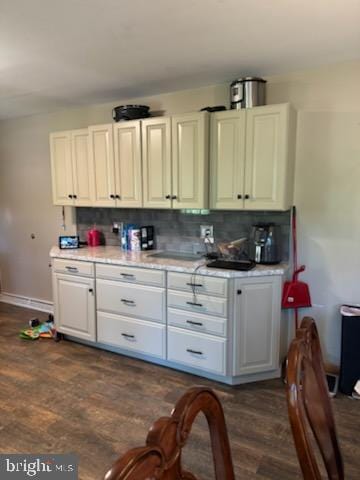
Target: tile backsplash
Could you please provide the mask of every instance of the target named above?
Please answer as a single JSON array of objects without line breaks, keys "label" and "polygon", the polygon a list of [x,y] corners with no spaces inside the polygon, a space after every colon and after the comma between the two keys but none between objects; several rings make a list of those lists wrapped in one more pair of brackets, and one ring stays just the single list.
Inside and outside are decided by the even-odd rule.
[{"label": "tile backsplash", "polygon": [[107,245],[120,245],[119,235],[112,233],[112,222],[121,222],[142,225],[153,225],[155,229],[156,248],[161,249],[191,252],[202,250],[203,246],[200,240],[200,225],[214,225],[215,242],[229,241],[249,235],[253,224],[261,222],[272,222],[281,226],[282,240],[282,258],[286,261],[289,257],[290,211],[282,212],[219,211],[211,211],[206,215],[185,214],[178,210],[98,208],[77,207],[76,214],[78,233],[82,241],[86,241],[86,233],[94,224],[103,234]]}]

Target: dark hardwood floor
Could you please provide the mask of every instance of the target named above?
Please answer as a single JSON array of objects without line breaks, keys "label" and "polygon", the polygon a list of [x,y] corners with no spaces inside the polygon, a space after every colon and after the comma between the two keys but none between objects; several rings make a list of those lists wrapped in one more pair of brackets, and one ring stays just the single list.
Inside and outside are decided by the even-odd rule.
[{"label": "dark hardwood floor", "polygon": [[[79,455],[81,480],[99,480],[118,455],[131,447],[143,445],[149,427],[155,419],[170,412],[175,402],[188,387],[197,384],[208,385],[215,389],[223,402],[229,433],[237,480],[267,479],[290,480],[301,478],[288,422],[284,386],[280,380],[267,381],[235,387],[230,387],[172,370],[67,341],[56,343],[51,340],[25,341],[18,338],[18,331],[34,315],[45,320],[45,314],[0,303],[0,453],[74,453]],[[347,480],[360,479],[360,448],[358,440],[360,429],[360,402],[339,395],[334,401],[339,436],[345,463]],[[185,464],[204,480],[214,478],[205,419],[201,418],[196,422],[189,445],[185,448]]]}]

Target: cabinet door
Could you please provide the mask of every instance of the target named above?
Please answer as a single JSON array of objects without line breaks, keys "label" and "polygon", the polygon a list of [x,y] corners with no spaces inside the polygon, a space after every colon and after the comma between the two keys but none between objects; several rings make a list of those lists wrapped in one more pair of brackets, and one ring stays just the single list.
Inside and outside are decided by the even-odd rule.
[{"label": "cabinet door", "polygon": [[130,121],[113,125],[114,135],[115,180],[116,203],[118,207],[142,207],[141,163],[141,146],[140,121]]},{"label": "cabinet door", "polygon": [[211,183],[210,200],[212,209],[242,209],[244,204],[244,177],[245,155],[245,118],[246,114],[245,110],[231,110],[213,114],[211,118],[211,149],[210,153],[211,165]]},{"label": "cabinet door", "polygon": [[83,339],[95,341],[95,310],[94,279],[62,274],[54,274],[53,278],[55,317],[55,323],[58,330],[62,333]]},{"label": "cabinet door", "polygon": [[93,167],[94,175],[94,190],[95,196],[93,204],[95,206],[116,206],[115,193],[115,178],[114,163],[113,140],[113,127],[111,123],[107,125],[98,125],[89,127],[90,156]]},{"label": "cabinet door", "polygon": [[173,176],[173,208],[179,209],[186,208],[204,209],[208,208],[208,140],[209,116],[207,112],[178,115],[172,117],[172,154]]},{"label": "cabinet door", "polygon": [[77,206],[92,206],[94,199],[94,183],[93,168],[89,153],[89,135],[87,129],[80,129],[71,131],[72,161],[73,175],[74,193],[75,197],[74,204]]},{"label": "cabinet door", "polygon": [[245,209],[255,209],[280,210],[289,208],[291,206],[286,204],[286,198],[287,182],[292,181],[287,175],[288,153],[288,139],[289,135],[288,128],[289,104],[259,107],[247,110],[246,115],[246,154],[245,177],[245,193],[249,198],[245,200]]},{"label": "cabinet door", "polygon": [[142,146],[143,168],[143,183],[144,207],[151,208],[171,208],[172,202],[171,197],[172,193],[171,186],[171,122],[170,118],[162,117],[142,121]]},{"label": "cabinet door", "polygon": [[56,205],[73,205],[72,195],[74,194],[73,189],[72,158],[71,160],[71,132],[69,131],[50,133],[50,149],[51,163],[52,181],[53,203]]},{"label": "cabinet door", "polygon": [[280,316],[280,309],[281,287],[280,277],[261,277],[245,280],[239,279],[235,280],[234,336],[235,341],[234,348],[234,375],[249,374],[274,370],[279,367]]}]

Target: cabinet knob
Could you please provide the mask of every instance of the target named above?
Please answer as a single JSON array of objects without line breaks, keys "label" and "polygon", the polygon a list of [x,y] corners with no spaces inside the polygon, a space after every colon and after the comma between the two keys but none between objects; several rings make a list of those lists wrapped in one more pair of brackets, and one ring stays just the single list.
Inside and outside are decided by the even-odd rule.
[{"label": "cabinet knob", "polygon": [[77,195],[73,195],[71,196],[75,199],[77,199]]},{"label": "cabinet knob", "polygon": [[72,199],[73,197],[74,196],[70,194],[69,193],[68,198]]},{"label": "cabinet knob", "polygon": [[244,198],[247,199],[251,198],[250,197],[249,193],[248,195],[247,193]]},{"label": "cabinet knob", "polygon": [[177,196],[176,195],[172,195],[171,199],[173,199],[173,200],[177,199]]},{"label": "cabinet knob", "polygon": [[237,291],[238,296],[239,295],[242,294],[242,290],[240,289],[238,290]]},{"label": "cabinet knob", "polygon": [[111,199],[115,199],[115,195],[114,194],[110,194],[110,197]]},{"label": "cabinet knob", "polygon": [[91,288],[90,287],[88,291],[90,292],[88,293],[93,293],[93,289]]},{"label": "cabinet knob", "polygon": [[121,198],[121,196],[117,194],[116,193],[115,198],[120,200]]},{"label": "cabinet knob", "polygon": [[171,199],[171,195],[167,195],[166,194],[165,199]]},{"label": "cabinet knob", "polygon": [[237,197],[237,199],[242,199],[242,194],[238,194]]}]

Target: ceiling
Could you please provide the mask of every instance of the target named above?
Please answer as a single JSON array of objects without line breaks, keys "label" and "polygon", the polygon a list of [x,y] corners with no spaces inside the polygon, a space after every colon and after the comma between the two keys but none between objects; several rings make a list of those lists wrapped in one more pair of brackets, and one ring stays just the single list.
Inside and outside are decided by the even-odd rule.
[{"label": "ceiling", "polygon": [[225,82],[242,75],[269,75],[360,58],[360,0],[301,0],[96,0],[0,0],[0,119],[51,111],[84,104],[112,101],[116,99],[136,97]]}]

